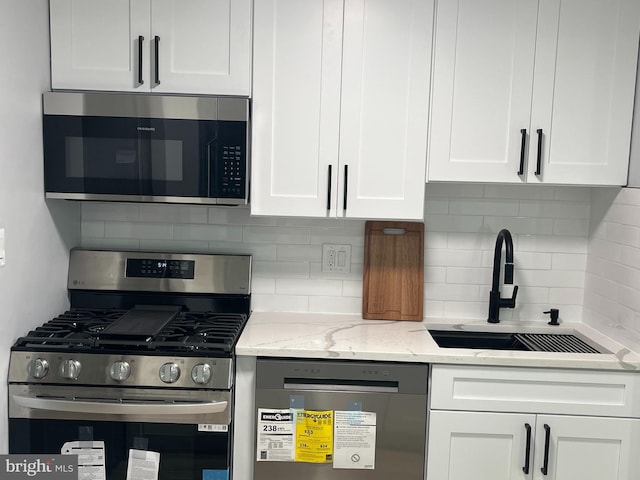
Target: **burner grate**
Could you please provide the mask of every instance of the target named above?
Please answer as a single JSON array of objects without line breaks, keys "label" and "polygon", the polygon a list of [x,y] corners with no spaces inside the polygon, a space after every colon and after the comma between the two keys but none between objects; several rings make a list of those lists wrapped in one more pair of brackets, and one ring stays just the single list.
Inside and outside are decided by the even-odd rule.
[{"label": "burner grate", "polygon": [[127,310],[79,309],[71,309],[30,332],[16,341],[13,347],[19,349],[37,349],[51,351],[95,351],[99,353],[115,352],[122,353],[144,352],[154,355],[166,353],[173,354],[181,353],[188,355],[228,355],[232,353],[236,342],[246,323],[249,315],[241,314],[222,314],[211,312],[181,312],[154,335],[140,336],[114,335],[105,335],[103,331],[124,315]]}]

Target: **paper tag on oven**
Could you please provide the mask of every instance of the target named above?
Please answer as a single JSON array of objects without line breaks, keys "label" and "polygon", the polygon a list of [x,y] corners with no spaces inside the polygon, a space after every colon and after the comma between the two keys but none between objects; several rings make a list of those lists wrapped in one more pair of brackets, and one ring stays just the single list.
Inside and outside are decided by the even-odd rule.
[{"label": "paper tag on oven", "polygon": [[229,426],[225,424],[198,424],[198,431],[201,432],[210,432],[214,433],[227,432],[229,431]]},{"label": "paper tag on oven", "polygon": [[129,455],[127,469],[126,480],[158,480],[160,457],[160,453],[151,451],[133,449],[129,449]]},{"label": "paper tag on oven", "polygon": [[65,455],[69,454],[78,456],[78,480],[106,480],[105,457],[105,441],[89,441],[83,440],[81,441],[75,441],[65,442],[61,449],[61,454]]}]

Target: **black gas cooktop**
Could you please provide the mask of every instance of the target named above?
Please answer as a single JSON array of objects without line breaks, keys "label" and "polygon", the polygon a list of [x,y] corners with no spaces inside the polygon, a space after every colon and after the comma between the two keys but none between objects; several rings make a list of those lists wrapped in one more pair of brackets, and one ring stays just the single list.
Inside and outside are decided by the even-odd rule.
[{"label": "black gas cooktop", "polygon": [[[12,350],[51,351],[84,352],[93,351],[100,353],[124,352],[129,353],[198,355],[217,356],[230,354],[248,318],[246,314],[203,312],[187,312],[177,311],[168,316],[163,312],[156,314],[143,308],[136,310],[74,308],[36,328],[15,342]],[[122,330],[119,325],[137,324],[130,319],[139,320],[139,312],[150,313],[158,319],[147,323],[144,329]]]}]

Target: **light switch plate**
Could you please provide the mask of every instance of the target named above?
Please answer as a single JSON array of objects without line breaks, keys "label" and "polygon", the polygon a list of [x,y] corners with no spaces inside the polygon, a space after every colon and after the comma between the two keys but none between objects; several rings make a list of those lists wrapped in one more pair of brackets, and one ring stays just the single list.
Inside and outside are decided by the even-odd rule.
[{"label": "light switch plate", "polygon": [[322,265],[322,272],[326,272],[349,273],[351,264],[351,245],[323,244]]},{"label": "light switch plate", "polygon": [[5,264],[5,232],[4,228],[0,228],[0,267],[4,266]]}]

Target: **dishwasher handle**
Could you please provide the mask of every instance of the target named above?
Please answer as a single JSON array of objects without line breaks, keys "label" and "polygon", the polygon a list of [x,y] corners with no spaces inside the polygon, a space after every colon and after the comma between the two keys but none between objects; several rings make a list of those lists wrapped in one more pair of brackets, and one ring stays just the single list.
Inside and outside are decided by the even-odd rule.
[{"label": "dishwasher handle", "polygon": [[354,380],[316,379],[294,378],[285,378],[283,386],[284,390],[307,390],[320,391],[343,392],[383,393],[399,393],[399,388],[398,382],[364,381]]}]

